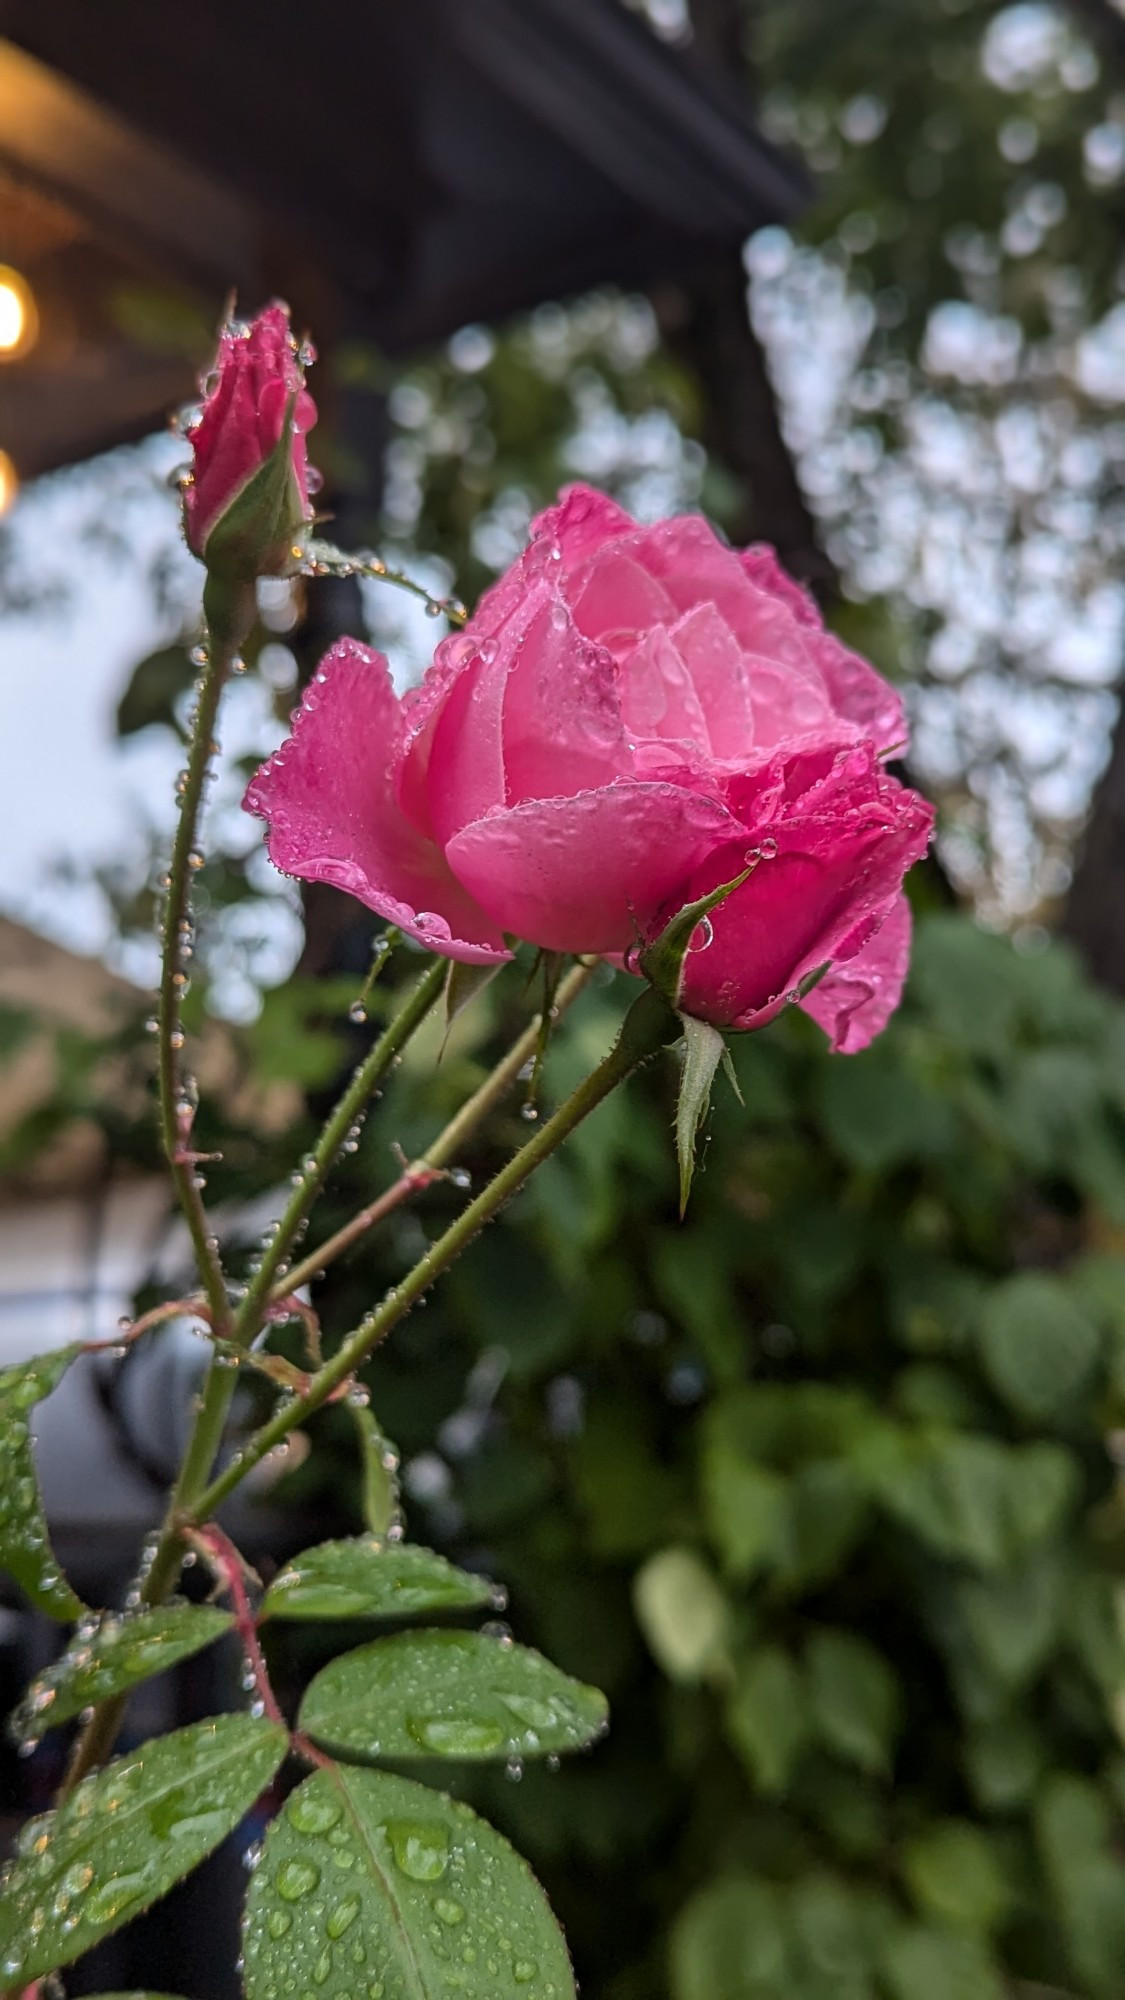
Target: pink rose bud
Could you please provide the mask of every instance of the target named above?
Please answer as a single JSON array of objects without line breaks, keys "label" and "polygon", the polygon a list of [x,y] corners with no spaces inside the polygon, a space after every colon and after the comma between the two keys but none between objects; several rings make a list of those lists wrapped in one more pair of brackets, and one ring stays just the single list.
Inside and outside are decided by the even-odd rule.
[{"label": "pink rose bud", "polygon": [[601,955],[634,969],[677,913],[726,884],[736,884],[695,928],[676,975],[678,1009],[721,1028],[754,1029],[796,1001],[824,1027],[835,1049],[853,1052],[877,1034],[899,1001],[910,945],[902,878],[930,841],[932,808],[885,771],[907,736],[900,698],[875,670],[825,630],[815,607],[765,549],[729,550],[701,518],[686,516],[642,528],[605,496],[578,486],[534,522],[530,548],[486,595],[466,628],[442,641],[421,687],[398,699],[384,659],[351,639],[333,646],[308,689],[291,737],[262,767],[246,792],[247,808],[269,822],[269,853],[283,871],[343,888],[432,949],[468,963],[504,959],[511,934],[551,951]]},{"label": "pink rose bud", "polygon": [[290,330],[288,308],[274,300],[250,325],[228,322],[221,330],[217,359],[204,385],[204,405],[190,432],[194,464],[184,491],[184,524],[189,547],[211,570],[247,579],[282,572],[293,566],[292,545],[312,516],[305,436],[316,422],[316,406],[304,385],[303,359],[313,357],[301,351]]}]

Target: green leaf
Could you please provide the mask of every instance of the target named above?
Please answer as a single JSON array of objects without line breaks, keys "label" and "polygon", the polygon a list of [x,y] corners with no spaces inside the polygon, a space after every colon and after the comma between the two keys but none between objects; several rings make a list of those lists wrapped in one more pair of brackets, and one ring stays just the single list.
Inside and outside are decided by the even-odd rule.
[{"label": "green leaf", "polygon": [[1014,1688],[1035,1674],[1051,1650],[1058,1631],[1062,1602],[1063,1576],[1055,1550],[1046,1547],[1015,1563],[996,1576],[963,1579],[957,1587],[957,1599],[973,1642],[991,1673]]},{"label": "green leaf", "polygon": [[75,1959],[152,1904],[216,1848],[237,1825],[276,1772],[287,1750],[287,1732],[275,1723],[241,1714],[217,1717],[155,1740],[84,1780],[58,1810],[29,1821],[20,1833],[16,1861],[0,1901],[0,1979],[20,1985]]},{"label": "green leaf", "polygon": [[855,1459],[882,1505],[935,1552],[987,1570],[1000,1569],[1055,1530],[1075,1499],[1079,1483],[1078,1466],[1070,1453],[1045,1441],[1014,1448],[985,1435],[932,1430],[915,1435],[887,1428],[866,1443]]},{"label": "green leaf", "polygon": [[780,1646],[767,1646],[752,1654],[740,1669],[736,1688],[726,1707],[726,1732],[742,1757],[758,1790],[767,1795],[782,1796],[787,1790],[792,1769],[809,1736],[809,1705],[804,1676],[799,1666]]},{"label": "green leaf", "polygon": [[732,1576],[744,1582],[776,1556],[786,1518],[787,1482],[776,1472],[745,1455],[713,1424],[705,1434],[702,1474],[704,1503],[710,1534]]},{"label": "green leaf", "polygon": [[1063,1919],[1072,1960],[1081,1979],[1100,2000],[1116,2000],[1121,1990],[1121,1968],[1125,1960],[1125,1871],[1115,1851],[1115,1823],[1107,1801],[1092,1780],[1057,1773],[1048,1779],[1036,1803],[1036,1830],[1044,1865]]},{"label": "green leaf", "polygon": [[282,1569],[269,1586],[262,1603],[261,1616],[287,1619],[380,1618],[403,1619],[436,1612],[489,1606],[502,1609],[499,1589],[489,1578],[459,1570],[433,1550],[412,1544],[387,1542],[372,1536],[324,1543],[310,1549]]},{"label": "green leaf", "polygon": [[1005,2000],[1006,1989],[993,1959],[979,1940],[935,1927],[914,1926],[902,1931],[886,1950],[884,1967],[887,1981],[893,2000]]},{"label": "green leaf", "polygon": [[384,1537],[401,1520],[400,1493],[398,1478],[399,1453],[383,1433],[371,1410],[363,1403],[348,1403],[360,1446],[362,1473],[362,1506],[364,1519],[373,1536]]},{"label": "green leaf", "polygon": [[84,1608],[63,1577],[50,1548],[29,1432],[28,1415],[32,1407],[51,1393],[81,1349],[75,1343],[0,1372],[0,1570],[12,1576],[38,1610],[63,1623],[78,1617]]},{"label": "green leaf", "polygon": [[129,736],[153,725],[175,726],[175,705],[177,698],[189,688],[197,672],[190,658],[188,643],[182,642],[165,646],[146,656],[136,666],[116,711],[116,729],[119,737]]},{"label": "green leaf", "polygon": [[982,1807],[989,1811],[1008,1812],[1023,1804],[1035,1790],[1044,1768],[1045,1748],[1042,1739],[1029,1721],[1018,1715],[992,1717],[967,1737],[964,1752],[967,1774],[975,1796]]},{"label": "green leaf", "polygon": [[98,1621],[83,1621],[63,1654],[30,1684],[9,1722],[9,1732],[17,1742],[34,1742],[49,1728],[81,1712],[88,1705],[122,1693],[206,1647],[233,1626],[232,1616],[216,1608],[183,1603],[122,1616],[106,1614]]},{"label": "green leaf", "polygon": [[634,1605],[637,1618],[655,1660],[670,1679],[688,1684],[698,1683],[725,1668],[730,1614],[725,1597],[708,1567],[691,1549],[672,1547],[653,1555],[637,1574],[634,1584]]},{"label": "green leaf", "polygon": [[991,1290],[984,1303],[979,1336],[982,1360],[996,1390],[1021,1417],[1044,1421],[1062,1412],[1089,1383],[1100,1353],[1102,1332],[1075,1287],[1050,1273],[1023,1271]]},{"label": "green leaf", "polygon": [[437,1757],[520,1760],[583,1748],[605,1730],[608,1706],[600,1692],[569,1678],[536,1652],[489,1634],[432,1630],[381,1639],[332,1660],[313,1680],[301,1705],[300,1726],[327,1750],[359,1759]]},{"label": "green leaf", "polygon": [[1004,1914],[1011,1898],[992,1843],[982,1831],[964,1821],[950,1820],[933,1825],[905,1844],[902,1863],[910,1891],[922,1912],[956,1928],[972,1932],[992,1930]]},{"label": "green leaf", "polygon": [[344,1767],[314,1774],[299,1786],[271,1827],[247,1897],[244,1938],[246,2000],[274,2000],[279,1992],[314,1993],[322,2000],[445,2000],[453,1989],[465,2000],[492,2000],[509,1992],[520,2000],[574,2000],[575,1987],[564,1940],[542,1891],[525,1863],[499,1834],[464,1805],[398,1776]]},{"label": "green leaf", "polygon": [[672,2000],[788,2000],[793,1991],[787,1939],[778,1893],[770,1884],[747,1877],[716,1881],[697,1894],[680,1914],[672,1934],[670,1956]]},{"label": "green leaf", "polygon": [[900,1703],[898,1684],[882,1656],[866,1641],[850,1633],[821,1628],[811,1639],[806,1654],[813,1722],[827,1746],[865,1771],[881,1774],[889,1771],[892,1746],[899,1719]]},{"label": "green leaf", "polygon": [[693,1177],[696,1142],[709,1105],[712,1084],[717,1067],[726,1049],[721,1031],[705,1022],[685,1015],[683,1019],[684,1051],[675,1122],[680,1192],[680,1217],[686,1212]]}]

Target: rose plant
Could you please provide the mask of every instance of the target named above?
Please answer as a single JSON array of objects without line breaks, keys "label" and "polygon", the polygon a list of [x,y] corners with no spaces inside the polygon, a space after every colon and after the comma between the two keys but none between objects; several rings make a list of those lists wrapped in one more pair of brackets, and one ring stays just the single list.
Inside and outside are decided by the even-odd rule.
[{"label": "rose plant", "polygon": [[[529,549],[468,617],[447,599],[452,629],[418,690],[398,699],[385,661],[354,639],[334,646],[310,681],[291,733],[246,792],[281,870],[353,893],[390,924],[378,950],[426,953],[420,975],[347,1081],[244,1287],[231,1284],[208,1216],[181,1012],[192,929],[190,892],[221,694],[254,621],[256,579],[283,570],[389,573],[378,558],[343,554],[312,538],[304,437],[316,416],[285,310],[274,303],[249,327],[226,326],[192,439],[184,530],[204,565],[207,632],[163,910],[158,1067],[162,1144],[198,1264],[198,1291],[162,1302],[127,1330],[131,1340],[188,1317],[213,1345],[209,1370],[165,1519],[123,1613],[97,1614],[80,1605],[49,1553],[27,1433],[27,1413],[81,1350],[67,1349],[0,1374],[0,1444],[8,1477],[0,1517],[0,1561],[44,1612],[76,1627],[61,1657],[30,1689],[15,1724],[24,1741],[82,1715],[57,1807],[25,1828],[0,1906],[0,1978],[10,1992],[47,1979],[162,1895],[228,1835],[284,1766],[294,1779],[247,1893],[243,1979],[248,2000],[312,1993],[406,2000],[457,1992],[563,2000],[575,1991],[563,1937],[525,1863],[467,1807],[400,1771],[425,1761],[546,1758],[589,1746],[605,1726],[605,1701],[496,1629],[403,1629],[335,1657],[313,1679],[292,1722],[274,1697],[258,1635],[265,1619],[409,1621],[497,1605],[496,1586],[403,1539],[390,1449],[355,1378],[375,1348],[542,1162],[630,1073],[671,1046],[681,1052],[677,1130],[683,1195],[725,1032],[762,1028],[789,1002],[806,1008],[845,1054],[868,1043],[898,1004],[910,942],[902,878],[929,840],[930,809],[884,768],[906,734],[898,697],[867,664],[841,646],[767,550],[731,551],[697,518],[640,527],[601,494],[573,488],[535,524]],[[307,1286],[337,1255],[438,1176],[537,1055],[603,958],[642,981],[611,1049],[326,1359]],[[299,1258],[295,1249],[332,1166],[404,1048],[445,996],[449,1013],[524,945],[544,968],[542,1008],[442,1134],[336,1234]],[[353,1413],[368,1461],[366,1533],[305,1551],[260,1591],[217,1517],[223,1500],[322,1406],[341,1399]],[[233,1629],[246,1655],[248,1708],[112,1755],[124,1705],[135,1684]],[[235,1443],[227,1437],[239,1371],[252,1370],[278,1393],[274,1413]],[[226,1611],[174,1596],[187,1558],[209,1566]],[[307,1369],[268,1349],[273,1327],[297,1318],[308,1333]]]}]

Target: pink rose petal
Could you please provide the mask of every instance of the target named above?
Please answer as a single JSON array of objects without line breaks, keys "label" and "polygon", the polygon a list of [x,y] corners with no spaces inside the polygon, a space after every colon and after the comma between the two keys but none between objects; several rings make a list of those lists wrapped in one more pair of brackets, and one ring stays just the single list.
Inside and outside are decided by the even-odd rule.
[{"label": "pink rose petal", "polygon": [[570,798],[545,799],[496,812],[460,832],[447,848],[449,862],[469,892],[501,927],[551,950],[586,954],[623,952],[648,930],[656,911],[716,846],[728,842],[737,824],[719,803],[671,785],[626,780]]},{"label": "pink rose petal", "polygon": [[912,913],[907,897],[900,891],[891,903],[883,921],[859,952],[840,963],[800,1002],[806,1012],[824,1029],[835,1052],[853,1054],[866,1047],[883,1028],[899,1004],[908,968],[912,931]]},{"label": "pink rose petal", "polygon": [[342,888],[414,937],[453,958],[468,962],[494,962],[510,956],[502,936],[453,875],[439,847],[419,834],[399,810],[391,777],[402,719],[384,658],[356,641],[344,639],[328,652],[306,694],[290,737],[262,767],[246,791],[245,807],[269,823],[268,845],[271,858],[283,872]]}]

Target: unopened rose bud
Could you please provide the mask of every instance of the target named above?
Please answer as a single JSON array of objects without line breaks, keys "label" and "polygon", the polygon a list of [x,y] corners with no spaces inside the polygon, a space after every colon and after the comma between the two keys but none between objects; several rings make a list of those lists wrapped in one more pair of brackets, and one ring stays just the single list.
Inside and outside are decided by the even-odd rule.
[{"label": "unopened rose bud", "polygon": [[293,545],[312,517],[305,436],[316,421],[316,405],[304,385],[303,357],[291,335],[288,308],[275,300],[248,327],[229,323],[221,330],[218,354],[207,383],[202,411],[190,434],[193,453],[192,474],[184,489],[184,523],[188,545],[213,574],[242,582],[293,569]]}]

